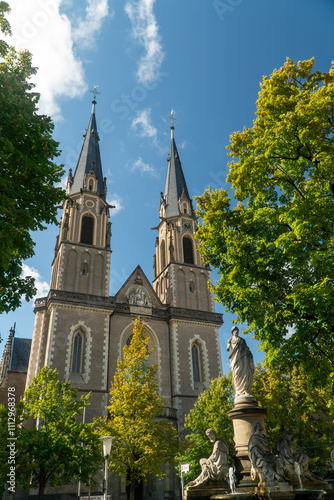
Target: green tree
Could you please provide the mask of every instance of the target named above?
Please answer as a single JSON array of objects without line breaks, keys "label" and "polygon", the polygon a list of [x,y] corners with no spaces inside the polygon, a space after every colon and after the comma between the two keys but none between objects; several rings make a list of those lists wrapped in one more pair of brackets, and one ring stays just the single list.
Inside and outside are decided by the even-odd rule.
[{"label": "green tree", "polygon": [[291,428],[294,432],[294,447],[296,451],[305,451],[310,458],[310,469],[323,476],[327,473],[331,466],[330,452],[334,447],[334,413],[327,407],[331,392],[327,389],[313,388],[309,386],[308,379],[299,368],[295,368],[290,372],[283,371],[280,367],[266,368],[257,364],[254,376],[254,383],[252,392],[261,406],[267,409],[266,424],[266,434],[274,450],[280,433]]},{"label": "green tree", "polygon": [[[9,414],[9,410],[1,404],[0,407],[0,444],[1,442],[0,451],[0,497],[2,498],[6,488],[6,486],[15,490],[16,477],[16,460],[15,451],[17,446],[13,439],[19,435],[18,423],[20,420],[19,416],[22,408],[20,404],[16,406],[16,416],[13,412]],[[13,487],[9,482],[14,478],[7,475],[12,473],[15,478],[13,482]],[[10,454],[12,448],[12,457]],[[14,473],[10,472],[14,469]],[[9,421],[9,417],[12,419]],[[11,493],[10,489],[8,493]]]},{"label": "green tree", "polygon": [[[30,232],[45,229],[45,224],[57,222],[57,207],[65,197],[63,189],[55,185],[60,182],[64,172],[62,167],[53,162],[54,158],[59,156],[58,143],[52,139],[53,125],[50,117],[38,114],[39,93],[33,92],[34,84],[30,81],[37,71],[32,66],[30,53],[26,51],[18,53],[3,40],[0,44],[0,97],[1,101],[0,116],[0,313],[14,310],[19,307],[23,296],[28,300],[35,294],[34,279],[30,277],[22,278],[22,262],[34,255],[34,242]],[[6,18],[9,8],[7,2],[0,2],[0,29],[6,35],[10,35],[10,27]]]},{"label": "green tree", "polygon": [[173,424],[162,417],[164,410],[165,403],[157,393],[157,383],[156,379],[157,365],[149,365],[149,356],[152,351],[148,347],[149,339],[144,326],[138,318],[135,323],[130,345],[124,347],[123,356],[123,361],[118,361],[117,370],[111,384],[109,412],[109,416],[102,426],[102,433],[117,437],[111,449],[110,466],[112,471],[126,476],[128,486],[128,495],[130,499],[134,499],[136,486],[144,479],[146,475],[153,474],[160,478],[166,476],[167,467],[173,465],[178,449],[177,433]]},{"label": "green tree", "polygon": [[234,397],[232,384],[231,373],[227,376],[222,376],[211,380],[210,389],[204,391],[198,398],[193,409],[186,415],[185,422],[185,427],[190,433],[186,435],[186,449],[178,458],[179,462],[184,464],[187,463],[191,466],[189,472],[183,475],[187,482],[194,479],[201,473],[201,468],[199,463],[200,459],[209,457],[212,452],[212,445],[205,433],[208,428],[212,428],[216,431],[217,436],[225,440],[229,447],[230,454],[234,453],[233,430],[233,426],[232,421],[227,414],[234,406]]},{"label": "green tree", "polygon": [[[24,488],[37,488],[39,492],[39,499],[43,498],[46,485],[57,486],[80,481],[88,485],[91,478],[103,464],[100,440],[93,423],[81,423],[83,409],[89,405],[90,394],[77,397],[77,391],[72,387],[70,382],[62,384],[58,379],[57,371],[44,366],[24,393],[24,399],[21,410],[17,413],[16,420],[17,424],[25,423],[17,428],[16,455],[16,481]],[[36,419],[36,426],[27,425],[27,421],[31,423],[31,419]],[[1,421],[4,426],[5,420],[2,415]]]},{"label": "green tree", "polygon": [[207,191],[198,199],[198,215],[203,218],[203,223],[196,234],[205,263],[214,265],[220,274],[219,280],[212,288],[227,310],[236,314],[239,322],[246,322],[268,355],[268,361],[291,369],[296,364],[301,365],[314,385],[320,387],[334,380],[334,198],[334,64],[328,73],[313,71],[313,59],[296,64],[288,58],[283,67],[274,71],[270,78],[264,77],[258,99],[256,117],[253,127],[232,134],[229,155],[233,157],[227,179],[231,184],[237,203],[231,202],[227,190]]}]

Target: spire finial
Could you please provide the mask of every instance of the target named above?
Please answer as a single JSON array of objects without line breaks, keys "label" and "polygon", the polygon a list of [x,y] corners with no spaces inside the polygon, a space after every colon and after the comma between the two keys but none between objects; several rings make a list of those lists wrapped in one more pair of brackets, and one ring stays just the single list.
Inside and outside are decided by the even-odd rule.
[{"label": "spire finial", "polygon": [[168,117],[171,121],[171,139],[175,138],[174,137],[174,122],[176,119],[174,115],[174,112],[172,108],[171,113]]},{"label": "spire finial", "polygon": [[97,91],[98,85],[93,85],[93,90],[90,90],[91,93],[93,93],[94,101],[93,99],[93,104],[96,104],[96,98],[98,94],[99,94],[101,93]]}]

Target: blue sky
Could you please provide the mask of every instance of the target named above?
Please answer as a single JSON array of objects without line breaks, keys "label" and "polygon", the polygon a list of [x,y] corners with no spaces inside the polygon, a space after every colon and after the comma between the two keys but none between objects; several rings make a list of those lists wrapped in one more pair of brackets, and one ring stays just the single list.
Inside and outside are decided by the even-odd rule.
[{"label": "blue sky", "polygon": [[[175,136],[190,195],[201,195],[206,187],[225,188],[228,158],[226,148],[232,132],[252,125],[260,82],[263,76],[282,66],[287,56],[296,61],[315,57],[315,68],[327,72],[334,57],[334,0],[165,0],[86,0],[79,3],[71,0],[14,0],[10,4],[12,11],[13,44],[18,48],[28,48],[33,54],[33,62],[39,69],[36,79],[37,90],[41,93],[41,111],[51,115],[55,122],[54,138],[59,141],[62,154],[59,161],[74,170],[90,115],[93,85],[99,85],[96,112],[104,174],[107,178],[108,201],[117,207],[111,212],[112,236],[111,294],[115,293],[139,263],[152,281],[155,234],[150,228],[157,225],[160,194],[164,187],[170,138],[168,115],[173,108],[176,119]],[[46,295],[51,273],[51,265],[58,228],[53,226],[34,236],[36,243],[36,256],[25,263],[25,271],[36,275],[40,296]],[[19,310],[0,317],[0,331],[4,341],[0,345],[0,356],[10,328],[16,321],[17,337],[32,337],[34,318],[32,303],[24,303]],[[233,318],[226,313],[220,333],[224,373],[230,369],[225,349]],[[264,357],[257,352],[257,344],[248,335],[247,340],[257,362]],[[217,304],[217,311],[223,312],[223,307]]]}]

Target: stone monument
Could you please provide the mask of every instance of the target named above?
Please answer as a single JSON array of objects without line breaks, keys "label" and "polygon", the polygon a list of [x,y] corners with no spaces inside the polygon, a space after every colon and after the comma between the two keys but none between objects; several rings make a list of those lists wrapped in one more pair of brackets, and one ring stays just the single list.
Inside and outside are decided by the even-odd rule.
[{"label": "stone monument", "polygon": [[235,459],[237,477],[240,487],[254,487],[254,482],[251,478],[251,464],[248,453],[248,443],[252,435],[252,424],[256,421],[260,422],[264,429],[264,418],[266,410],[258,406],[256,399],[251,393],[253,382],[254,367],[253,356],[245,340],[239,336],[239,331],[238,327],[234,326],[231,331],[232,336],[228,339],[227,348],[229,355],[235,397],[234,402],[234,407],[228,414],[233,421],[235,448],[234,461]]},{"label": "stone monument", "polygon": [[190,482],[185,493],[185,500],[231,500],[251,500],[255,499],[268,500],[294,500],[298,496],[298,500],[322,500],[331,490],[330,486],[311,472],[308,467],[309,457],[303,452],[295,452],[292,445],[293,431],[287,430],[279,437],[274,454],[265,435],[264,417],[267,410],[258,406],[256,399],[252,394],[254,367],[253,356],[244,339],[239,337],[239,331],[238,327],[233,327],[227,345],[231,367],[234,392],[234,407],[228,414],[233,421],[235,448],[234,458],[236,474],[236,481],[233,467],[229,468],[227,461],[229,450],[226,442],[218,437],[213,429],[207,429],[206,434],[213,444],[213,450],[209,458],[200,460],[201,473],[194,481]]}]

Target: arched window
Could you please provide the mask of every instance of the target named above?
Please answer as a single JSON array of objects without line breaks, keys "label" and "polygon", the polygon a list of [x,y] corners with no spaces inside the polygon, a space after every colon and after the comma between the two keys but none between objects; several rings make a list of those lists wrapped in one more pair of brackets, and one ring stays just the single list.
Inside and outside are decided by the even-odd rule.
[{"label": "arched window", "polygon": [[94,181],[93,179],[89,179],[89,182],[88,187],[89,191],[93,191],[94,189]]},{"label": "arched window", "polygon": [[195,342],[192,346],[191,350],[192,358],[193,378],[194,382],[201,382],[201,366],[200,353],[200,349],[199,347]]},{"label": "arched window", "polygon": [[188,204],[184,202],[183,205],[183,213],[186,214],[188,213],[187,205]]},{"label": "arched window", "polygon": [[165,268],[166,264],[165,253],[165,240],[163,240],[161,241],[160,250],[160,255],[161,267],[161,271]]},{"label": "arched window", "polygon": [[73,341],[72,362],[71,372],[74,373],[81,373],[82,371],[83,345],[83,334],[79,331],[75,333]]},{"label": "arched window", "polygon": [[93,216],[88,215],[84,215],[82,218],[81,229],[81,237],[80,242],[86,244],[92,245],[93,243],[94,224],[94,220]]},{"label": "arched window", "polygon": [[195,285],[193,281],[191,280],[189,283],[189,291],[192,293],[196,292],[195,291]]},{"label": "arched window", "polygon": [[190,264],[194,264],[193,245],[192,239],[186,236],[183,239],[183,246],[184,262]]},{"label": "arched window", "polygon": [[88,276],[89,268],[88,264],[85,260],[82,265],[81,274],[83,276]]}]

